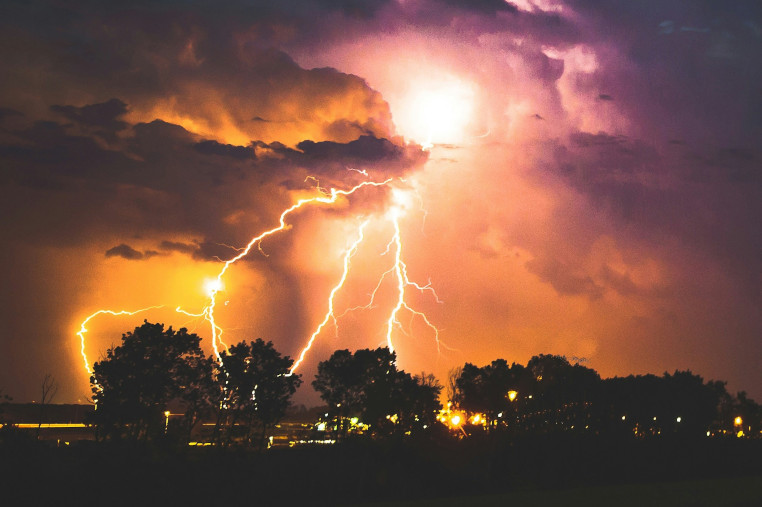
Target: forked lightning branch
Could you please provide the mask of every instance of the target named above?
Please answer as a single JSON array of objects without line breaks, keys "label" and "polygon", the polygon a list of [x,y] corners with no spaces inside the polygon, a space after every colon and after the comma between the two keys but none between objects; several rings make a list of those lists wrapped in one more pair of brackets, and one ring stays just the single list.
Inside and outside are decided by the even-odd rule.
[{"label": "forked lightning branch", "polygon": [[[251,254],[255,247],[262,254],[261,242],[270,236],[291,229],[289,221],[291,215],[308,206],[336,206],[341,200],[371,187],[386,187],[390,189],[391,203],[383,214],[372,216],[357,216],[359,224],[356,237],[344,252],[342,262],[342,274],[327,296],[326,310],[323,318],[306,341],[290,371],[295,372],[304,361],[314,342],[331,326],[338,335],[339,319],[347,312],[337,315],[335,309],[335,298],[341,291],[351,272],[352,259],[364,243],[366,226],[373,220],[388,221],[391,225],[393,233],[387,244],[386,250],[378,256],[390,264],[380,277],[368,303],[354,307],[351,310],[372,308],[377,292],[388,276],[393,278],[396,294],[393,306],[384,324],[386,344],[390,350],[394,350],[393,339],[396,331],[403,331],[400,315],[406,311],[412,318],[419,318],[430,331],[440,351],[439,331],[424,312],[414,309],[408,301],[408,290],[430,293],[436,302],[441,302],[430,284],[422,285],[410,280],[407,267],[403,259],[403,242],[400,230],[400,220],[405,216],[410,203],[412,190],[399,187],[392,178],[379,182],[365,181],[347,190],[331,189],[327,191],[317,187],[317,195],[299,200],[282,212],[276,226],[253,237],[245,247],[238,250],[238,254],[223,263],[216,277],[206,283],[207,304],[198,311],[193,312],[176,305],[176,312],[193,317],[202,318],[209,324],[213,352],[217,360],[221,360],[221,349],[227,348],[221,337],[224,328],[217,321],[215,314],[219,294],[223,291],[225,278],[234,276],[234,264]],[[95,317],[133,315],[161,308],[166,305],[155,305],[133,310],[99,309],[84,319],[77,334],[85,370],[92,375],[92,368],[87,355],[87,326]]]}]

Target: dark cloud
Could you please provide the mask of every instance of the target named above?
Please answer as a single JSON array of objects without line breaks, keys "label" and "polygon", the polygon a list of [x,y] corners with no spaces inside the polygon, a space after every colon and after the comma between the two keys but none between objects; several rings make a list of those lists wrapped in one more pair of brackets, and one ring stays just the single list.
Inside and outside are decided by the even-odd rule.
[{"label": "dark cloud", "polygon": [[255,146],[266,154],[270,153],[277,156],[277,164],[289,164],[307,169],[308,171],[323,175],[340,175],[344,177],[347,169],[351,167],[370,171],[374,177],[383,178],[402,175],[407,172],[422,165],[429,155],[416,144],[405,144],[398,138],[394,141],[369,135],[362,135],[356,139],[345,143],[329,141],[316,142],[308,140],[298,143],[295,149],[277,142],[271,143],[256,142]]},{"label": "dark cloud", "polygon": [[441,3],[450,6],[465,10],[474,11],[486,14],[494,14],[498,12],[509,12],[514,13],[518,12],[518,8],[515,5],[504,0],[436,0],[436,3]]},{"label": "dark cloud", "polygon": [[570,142],[579,147],[586,147],[608,145],[616,145],[624,143],[626,141],[626,137],[622,136],[614,136],[601,132],[594,134],[583,132],[575,132],[569,135]]},{"label": "dark cloud", "polygon": [[758,299],[761,287],[748,273],[762,268],[762,238],[753,217],[762,217],[762,182],[760,165],[761,155],[757,150],[734,148],[691,148],[681,144],[666,143],[660,148],[641,141],[603,133],[593,134],[578,132],[569,135],[570,146],[557,146],[555,150],[555,172],[629,232],[658,244],[677,238],[688,247],[712,256],[734,274],[740,284],[747,287],[747,295]]},{"label": "dark cloud", "polygon": [[[0,160],[9,170],[3,174],[7,186],[0,189],[4,197],[0,206],[12,226],[8,228],[9,237],[51,244],[77,242],[92,234],[103,234],[105,223],[111,223],[108,233],[129,236],[149,229],[165,233],[184,231],[225,243],[239,244],[246,240],[246,232],[227,218],[249,208],[258,193],[272,192],[271,185],[305,189],[304,177],[312,172],[343,187],[348,166],[376,169],[375,177],[384,178],[391,174],[402,175],[420,165],[426,158],[418,146],[399,145],[389,140],[368,135],[346,143],[305,141],[298,144],[301,149],[291,149],[280,143],[255,142],[250,146],[239,146],[202,139],[178,125],[157,120],[149,123],[127,124],[122,135],[107,147],[97,141],[97,134],[88,135],[71,126],[51,121],[39,121],[15,133],[12,139],[0,139]],[[276,195],[265,200],[278,208],[277,202],[288,203],[288,195]],[[220,254],[200,252],[200,258],[210,258]],[[31,189],[25,193],[17,192],[16,185]],[[265,153],[257,159],[254,149],[264,149]],[[259,211],[266,216],[271,212],[265,207]],[[71,111],[88,110],[84,107],[65,109]]]},{"label": "dark cloud", "polygon": [[147,258],[151,256],[139,251],[126,244],[121,244],[111,248],[105,252],[105,257],[120,257],[127,260],[142,260]]},{"label": "dark cloud", "polygon": [[[762,265],[762,190],[760,186],[762,122],[762,7],[759,3],[670,0],[655,2],[568,0],[559,11],[521,8],[501,0],[421,0],[416,2],[335,0],[235,1],[227,2],[5,2],[0,9],[0,54],[4,74],[0,84],[0,212],[4,227],[0,247],[8,287],[1,306],[11,337],[58,336],[72,326],[70,314],[100,301],[87,300],[95,280],[68,274],[87,271],[77,262],[60,264],[89,248],[92,260],[107,255],[110,263],[182,254],[185,262],[227,259],[256,232],[271,226],[296,192],[322,185],[346,186],[365,178],[347,168],[367,169],[372,179],[408,175],[428,160],[419,147],[394,137],[391,113],[383,97],[362,78],[331,68],[301,68],[304,55],[324,55],[343,43],[384,41],[390,58],[419,58],[473,82],[495,127],[510,123],[515,132],[507,141],[494,127],[488,142],[509,144],[514,155],[491,158],[488,146],[473,148],[473,166],[457,159],[469,149],[452,150],[452,171],[421,178],[425,193],[445,201],[446,217],[429,214],[427,226],[443,222],[444,237],[420,239],[442,241],[434,256],[425,246],[410,250],[425,268],[447,263],[445,287],[456,298],[480,268],[501,287],[506,280],[493,267],[449,262],[469,234],[455,236],[461,221],[475,220],[474,204],[490,190],[500,195],[480,217],[495,231],[478,251],[481,260],[531,272],[539,282],[527,294],[547,283],[559,296],[551,312],[574,314],[565,303],[567,295],[586,299],[588,313],[573,322],[581,328],[602,326],[599,306],[634,326],[667,320],[656,314],[630,316],[657,306],[686,328],[685,343],[717,341],[716,350],[731,350],[733,342],[751,367],[760,354],[747,337],[757,338]],[[312,298],[285,254],[303,225],[326,213],[350,213],[320,209],[299,214],[292,224],[296,233],[272,239],[264,246],[271,257],[256,266],[284,297],[265,310],[290,330],[309,321],[303,308]],[[522,289],[509,283],[485,308],[504,308],[514,322],[532,322]],[[610,343],[644,344],[644,368],[654,366],[648,339],[619,324]],[[718,340],[704,329],[692,329],[691,312],[711,314],[724,305],[727,311],[715,320]],[[351,210],[379,207],[385,193],[348,199]],[[511,335],[511,327],[488,323],[477,335]],[[59,357],[67,351],[46,349],[38,340],[33,357]],[[396,46],[413,40],[438,50],[430,54]],[[666,344],[671,328],[654,325],[652,336]],[[515,185],[538,199],[525,203],[521,195],[506,197]],[[21,376],[38,367],[30,361],[12,372]],[[601,237],[610,239],[610,251],[596,252]],[[78,299],[60,303],[61,286]],[[499,254],[516,247],[522,258]],[[496,339],[488,351],[507,350]],[[483,294],[485,284],[466,294]],[[47,320],[32,330],[27,322]],[[278,305],[294,309],[278,315]],[[456,302],[446,313],[458,313]]]},{"label": "dark cloud", "polygon": [[125,129],[127,126],[127,122],[118,119],[127,113],[127,105],[117,98],[113,98],[107,102],[79,107],[68,105],[67,106],[55,105],[51,106],[51,110],[60,114],[70,120],[89,127],[96,127],[112,134]]},{"label": "dark cloud", "polygon": [[199,245],[179,242],[165,241],[160,242],[159,248],[164,251],[173,252],[177,252],[190,255],[195,253],[199,249]]},{"label": "dark cloud", "polygon": [[529,271],[536,274],[542,280],[551,284],[554,289],[560,294],[565,295],[584,295],[592,299],[597,299],[603,296],[604,288],[599,285],[588,275],[575,269],[573,265],[568,265],[555,258],[542,259],[544,260],[534,259],[527,262],[526,266]]},{"label": "dark cloud", "polygon": [[252,159],[256,158],[255,153],[251,147],[237,146],[228,144],[224,144],[211,140],[206,140],[195,144],[194,147],[197,151],[203,154],[229,157],[241,160]]},{"label": "dark cloud", "polygon": [[0,107],[0,121],[1,121],[8,117],[17,116],[23,116],[23,113],[20,112],[14,109],[4,107]]},{"label": "dark cloud", "polygon": [[409,149],[405,146],[399,146],[386,139],[380,139],[370,135],[364,135],[348,143],[338,143],[330,141],[316,142],[306,140],[298,144],[297,148],[302,151],[306,158],[320,161],[333,160],[343,164],[351,164],[360,165],[381,162],[391,163],[397,165],[401,161],[408,164],[421,163],[419,162],[427,157],[420,147],[414,146]]},{"label": "dark cloud", "polygon": [[391,0],[317,0],[315,3],[330,10],[339,10],[349,17],[364,19],[372,18],[382,7],[394,2]]}]

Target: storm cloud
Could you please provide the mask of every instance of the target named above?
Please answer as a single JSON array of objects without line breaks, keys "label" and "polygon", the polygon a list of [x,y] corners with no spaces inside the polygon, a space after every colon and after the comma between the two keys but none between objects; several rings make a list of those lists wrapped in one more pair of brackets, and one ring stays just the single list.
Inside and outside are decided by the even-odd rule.
[{"label": "storm cloud", "polygon": [[[8,338],[0,340],[0,388],[18,400],[33,399],[36,382],[50,371],[61,381],[60,402],[81,399],[88,391],[73,330],[94,309],[180,305],[194,311],[204,302],[203,283],[255,236],[277,224],[282,212],[300,198],[391,177],[408,198],[386,188],[367,188],[330,206],[312,206],[288,217],[285,234],[268,237],[226,280],[230,298],[220,312],[232,339],[268,338],[293,357],[325,310],[326,296],[337,280],[342,257],[364,219],[404,214],[400,236],[410,276],[437,289],[442,305],[421,295],[416,301],[442,330],[443,354],[415,323],[397,343],[402,368],[446,375],[449,368],[467,361],[482,364],[500,356],[519,363],[540,352],[586,358],[604,376],[688,368],[758,397],[762,290],[762,151],[762,7],[752,2],[534,0],[465,2],[452,0],[378,1],[288,0],[178,3],[6,2],[0,8],[0,53],[5,73],[0,85],[0,264],[5,288],[0,307]],[[367,245],[354,260],[360,267],[339,303],[344,309],[365,303],[383,271],[391,230],[382,223],[369,226]],[[379,345],[385,338],[369,323],[384,316],[350,311],[335,336],[319,341],[316,355],[340,348]],[[132,323],[106,322],[90,352],[95,358]],[[170,310],[148,318],[177,319]]]}]

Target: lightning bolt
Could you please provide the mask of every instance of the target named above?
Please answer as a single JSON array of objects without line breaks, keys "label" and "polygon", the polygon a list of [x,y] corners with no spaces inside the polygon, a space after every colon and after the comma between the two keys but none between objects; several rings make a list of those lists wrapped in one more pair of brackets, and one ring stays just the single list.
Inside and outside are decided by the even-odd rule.
[{"label": "lightning bolt", "polygon": [[293,365],[288,374],[292,374],[299,366],[303,361],[306,354],[310,349],[317,336],[321,333],[325,326],[332,320],[338,333],[338,325],[337,318],[334,313],[334,302],[336,294],[343,286],[348,276],[350,267],[350,262],[364,238],[364,230],[370,220],[365,220],[361,225],[359,229],[358,239],[346,250],[343,261],[343,270],[342,275],[339,281],[333,288],[330,293],[328,301],[328,309],[322,321],[310,337],[306,345],[301,351],[297,360]]},{"label": "lightning bolt", "polygon": [[286,219],[290,214],[306,205],[317,204],[335,204],[340,197],[348,196],[361,189],[368,186],[378,187],[385,186],[392,182],[392,177],[382,182],[364,181],[348,190],[338,190],[332,187],[329,193],[323,192],[317,196],[301,199],[281,213],[277,227],[270,229],[253,238],[239,254],[225,262],[215,279],[217,283],[209,289],[209,304],[204,310],[206,320],[210,322],[212,333],[212,348],[217,359],[221,361],[218,345],[218,327],[215,321],[214,311],[216,304],[216,297],[222,286],[222,279],[231,265],[248,255],[255,244],[261,252],[261,242],[267,237],[287,229]]},{"label": "lightning bolt", "polygon": [[[335,300],[338,293],[343,288],[351,270],[351,260],[365,239],[365,229],[371,219],[364,219],[359,227],[357,239],[344,251],[342,275],[328,296],[327,312],[310,337],[287,375],[292,374],[301,365],[316,339],[332,321],[338,334],[338,319],[350,311],[372,308],[378,291],[388,276],[395,276],[397,297],[386,323],[386,344],[394,352],[393,337],[395,329],[406,332],[399,319],[400,312],[408,311],[412,318],[420,318],[434,334],[438,352],[440,348],[439,329],[431,322],[426,314],[411,307],[407,301],[407,292],[410,288],[431,294],[436,302],[441,303],[430,282],[423,286],[410,280],[406,263],[402,259],[403,246],[400,228],[400,218],[404,213],[404,201],[409,199],[403,191],[396,188],[392,190],[396,203],[385,215],[392,225],[394,232],[382,256],[393,253],[393,266],[383,273],[372,293],[368,305],[350,308],[337,316],[335,308]],[[228,348],[222,340],[223,329],[217,323],[214,314],[219,293],[224,290],[223,279],[231,266],[248,255],[255,246],[262,252],[262,241],[268,237],[289,229],[288,217],[305,206],[322,204],[331,205],[365,187],[377,187],[388,186],[393,180],[389,178],[383,181],[364,181],[347,190],[331,189],[327,191],[317,185],[318,195],[298,200],[280,214],[277,225],[252,238],[244,248],[235,248],[238,254],[224,262],[215,278],[207,283],[208,304],[197,313],[187,311],[177,306],[174,311],[189,317],[202,318],[209,323],[212,335],[212,349],[217,360],[221,361],[220,348]],[[92,375],[92,370],[85,354],[85,341],[86,325],[95,317],[102,314],[117,315],[132,315],[152,309],[161,308],[161,306],[153,306],[130,312],[126,311],[98,310],[83,321],[78,332],[85,369]]]},{"label": "lightning bolt", "polygon": [[93,371],[90,365],[86,354],[85,347],[86,344],[85,335],[88,331],[86,325],[94,318],[99,315],[106,314],[113,316],[120,316],[127,315],[132,316],[149,310],[162,308],[161,304],[160,306],[152,306],[133,311],[122,310],[120,311],[106,310],[102,309],[95,312],[88,316],[80,325],[80,330],[76,333],[80,340],[80,349],[85,368],[88,374],[92,375]]},{"label": "lightning bolt", "polygon": [[343,286],[348,276],[350,268],[350,261],[364,239],[364,229],[368,221],[363,222],[357,239],[345,253],[343,265],[344,269],[340,280],[333,288],[328,299],[328,309],[322,321],[310,337],[307,344],[302,350],[298,359],[294,364],[289,373],[293,373],[303,361],[306,354],[309,350],[317,337],[332,320],[335,328],[338,332],[338,319],[352,311],[372,308],[377,294],[387,276],[394,273],[397,281],[396,285],[397,295],[396,303],[391,311],[386,323],[386,343],[391,352],[394,348],[392,337],[396,327],[405,332],[398,318],[400,311],[406,310],[414,317],[419,317],[433,331],[438,353],[441,353],[442,342],[439,338],[439,329],[431,322],[426,314],[412,308],[406,301],[407,289],[411,287],[421,292],[430,292],[437,303],[442,303],[429,281],[426,285],[421,285],[410,280],[406,264],[402,259],[402,243],[399,219],[403,213],[402,206],[398,205],[392,208],[387,214],[393,226],[394,232],[393,236],[382,255],[388,255],[394,247],[394,259],[393,266],[382,274],[370,296],[370,300],[366,305],[349,308],[339,315],[335,315],[334,302],[336,294]]},{"label": "lightning bolt", "polygon": [[392,210],[391,217],[394,228],[394,234],[391,242],[395,247],[395,261],[392,269],[396,275],[397,283],[397,301],[387,321],[387,330],[386,337],[387,345],[391,352],[395,350],[392,341],[392,336],[395,326],[402,328],[402,326],[398,319],[399,312],[404,308],[414,316],[420,317],[429,328],[433,331],[438,352],[441,353],[441,343],[439,337],[439,329],[431,323],[425,313],[413,309],[406,301],[406,287],[412,287],[422,292],[430,291],[437,303],[442,303],[430,283],[424,286],[422,286],[410,280],[407,271],[407,266],[402,259],[402,245],[400,228],[399,223],[399,212]]},{"label": "lightning bolt", "polygon": [[[208,307],[206,307],[199,313],[192,313],[185,310],[179,306],[175,308],[176,312],[190,317],[197,318],[202,318],[205,320],[209,321],[208,312]],[[229,347],[224,343],[221,338],[224,331],[221,327],[215,324],[216,325],[217,337],[218,342],[226,349]]]}]

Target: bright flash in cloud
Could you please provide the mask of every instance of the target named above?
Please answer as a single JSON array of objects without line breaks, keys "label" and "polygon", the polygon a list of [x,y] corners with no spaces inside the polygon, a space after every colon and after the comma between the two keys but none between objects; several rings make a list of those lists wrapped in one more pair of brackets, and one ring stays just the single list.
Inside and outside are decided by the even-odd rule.
[{"label": "bright flash in cloud", "polygon": [[221,280],[217,279],[207,279],[204,283],[204,292],[210,297],[214,294],[223,290],[224,286]]},{"label": "bright flash in cloud", "polygon": [[395,114],[395,122],[399,130],[404,136],[420,142],[426,148],[438,143],[454,144],[461,143],[466,135],[467,128],[473,117],[475,93],[473,85],[454,76],[447,75],[436,79],[420,78],[414,82],[405,96],[401,109]]}]

